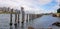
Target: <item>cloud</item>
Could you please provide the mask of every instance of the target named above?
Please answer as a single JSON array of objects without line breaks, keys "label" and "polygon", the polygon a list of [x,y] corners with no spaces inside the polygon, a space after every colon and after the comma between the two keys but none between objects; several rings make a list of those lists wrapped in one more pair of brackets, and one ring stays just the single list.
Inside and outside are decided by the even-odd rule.
[{"label": "cloud", "polygon": [[[51,0],[0,0],[0,2],[5,4],[12,5],[12,6],[18,6],[19,7],[20,5],[28,5],[28,6],[34,6],[34,5],[36,6],[37,4],[43,5],[48,3],[51,2]],[[36,5],[35,5],[36,4]]]},{"label": "cloud", "polygon": [[53,1],[51,0],[38,0],[38,3],[42,5],[45,5]]},{"label": "cloud", "polygon": [[[58,8],[59,10],[59,5],[57,3],[57,5],[51,8],[50,11],[51,13],[52,12],[56,13],[57,11]],[[53,11],[51,11],[51,10],[52,10]]]},{"label": "cloud", "polygon": [[[18,8],[19,10],[21,6],[23,6],[25,10],[25,11],[29,11],[30,14],[30,12],[33,13],[31,12],[36,13],[42,13],[43,11],[43,13],[47,12],[47,11],[40,7],[41,6],[48,4],[49,3],[53,1],[51,0],[0,0],[0,6],[4,6],[14,8]],[[38,6],[38,5],[39,5],[39,6]]]},{"label": "cloud", "polygon": [[55,1],[60,3],[60,0],[55,0]]},{"label": "cloud", "polygon": [[0,3],[1,6],[9,7],[13,7],[17,6],[16,3],[15,3],[11,1],[5,0],[1,0]]}]

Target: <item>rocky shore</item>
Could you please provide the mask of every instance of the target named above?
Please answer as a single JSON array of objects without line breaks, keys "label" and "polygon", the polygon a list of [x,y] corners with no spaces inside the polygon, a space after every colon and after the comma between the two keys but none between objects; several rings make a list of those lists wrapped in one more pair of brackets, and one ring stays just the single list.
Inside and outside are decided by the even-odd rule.
[{"label": "rocky shore", "polygon": [[56,13],[58,14],[53,14],[53,17],[60,17],[60,13]]}]

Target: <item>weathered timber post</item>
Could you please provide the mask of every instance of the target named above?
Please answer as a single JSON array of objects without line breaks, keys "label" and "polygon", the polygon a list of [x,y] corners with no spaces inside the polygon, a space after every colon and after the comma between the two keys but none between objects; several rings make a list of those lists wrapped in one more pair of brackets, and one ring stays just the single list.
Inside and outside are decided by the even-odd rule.
[{"label": "weathered timber post", "polygon": [[33,18],[34,18],[32,13],[31,16],[31,22]]},{"label": "weathered timber post", "polygon": [[33,14],[31,14],[31,21],[33,18]]},{"label": "weathered timber post", "polygon": [[27,14],[28,20],[29,23],[29,14]]},{"label": "weathered timber post", "polygon": [[17,25],[17,9],[15,12],[15,24],[13,25]]},{"label": "weathered timber post", "polygon": [[29,22],[28,17],[28,13],[27,15],[27,20],[25,21]]},{"label": "weathered timber post", "polygon": [[24,9],[25,8],[21,7],[22,19],[22,25],[24,22],[24,18],[25,12],[24,14]]},{"label": "weathered timber post", "polygon": [[10,25],[12,25],[12,15],[13,9],[11,9],[10,16]]},{"label": "weathered timber post", "polygon": [[19,22],[20,11],[18,11],[18,24]]}]

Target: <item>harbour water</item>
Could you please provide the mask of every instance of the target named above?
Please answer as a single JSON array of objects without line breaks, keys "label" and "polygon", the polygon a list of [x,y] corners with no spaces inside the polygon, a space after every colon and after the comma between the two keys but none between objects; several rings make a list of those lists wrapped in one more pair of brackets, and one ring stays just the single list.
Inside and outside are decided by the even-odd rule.
[{"label": "harbour water", "polygon": [[[45,28],[52,27],[54,29],[60,29],[59,27],[51,25],[55,22],[60,21],[60,18],[58,17],[52,17],[52,15],[43,15],[42,17],[29,21],[29,23],[25,21],[25,22],[22,28],[21,25],[21,14],[20,17],[20,24],[16,27],[15,25],[14,27],[15,19],[14,13],[12,17],[13,17],[13,25],[11,26],[9,25],[10,21],[10,14],[0,14],[0,29],[22,29],[26,29],[30,26],[36,29]],[[19,28],[17,28],[17,27],[18,27]]]}]

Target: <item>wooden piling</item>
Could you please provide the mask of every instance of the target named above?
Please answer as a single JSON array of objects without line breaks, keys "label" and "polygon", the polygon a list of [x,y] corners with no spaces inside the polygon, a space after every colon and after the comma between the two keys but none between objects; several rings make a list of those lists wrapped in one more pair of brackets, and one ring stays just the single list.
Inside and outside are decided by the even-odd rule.
[{"label": "wooden piling", "polygon": [[19,13],[18,15],[18,24],[19,22]]},{"label": "wooden piling", "polygon": [[24,18],[25,12],[24,14],[24,9],[25,8],[21,7],[22,19],[22,25],[24,22]]},{"label": "wooden piling", "polygon": [[11,9],[10,18],[10,25],[12,25],[12,15],[13,9]]},{"label": "wooden piling", "polygon": [[31,21],[33,18],[33,14],[31,14]]},{"label": "wooden piling", "polygon": [[18,13],[18,24],[19,22],[20,11]]},{"label": "wooden piling", "polygon": [[13,25],[17,25],[17,13],[15,11],[15,24]]},{"label": "wooden piling", "polygon": [[12,25],[12,14],[10,14],[10,25]]},{"label": "wooden piling", "polygon": [[29,26],[28,29],[35,29],[33,27]]},{"label": "wooden piling", "polygon": [[26,21],[28,21],[28,14],[26,14]]},{"label": "wooden piling", "polygon": [[27,17],[27,20],[25,21],[29,22],[28,17],[28,13],[26,17]]},{"label": "wooden piling", "polygon": [[13,25],[17,25],[18,22],[19,24],[19,18],[20,14],[19,16],[20,12],[21,11],[16,10],[15,13],[15,24]]},{"label": "wooden piling", "polygon": [[29,17],[27,13],[27,20],[25,21],[29,22]]}]

